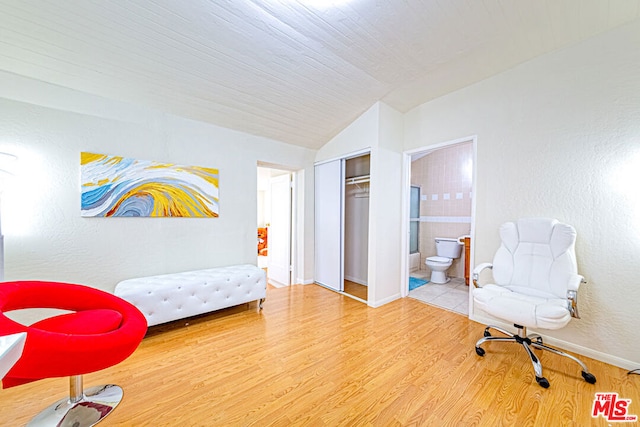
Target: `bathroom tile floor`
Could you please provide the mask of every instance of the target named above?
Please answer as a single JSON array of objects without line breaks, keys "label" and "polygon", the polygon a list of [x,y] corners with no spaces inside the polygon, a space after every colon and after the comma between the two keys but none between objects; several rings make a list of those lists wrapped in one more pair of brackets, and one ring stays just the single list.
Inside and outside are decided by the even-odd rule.
[{"label": "bathroom tile floor", "polygon": [[[432,305],[468,316],[469,310],[469,288],[465,283],[464,279],[460,278],[452,278],[447,284],[437,284],[429,282],[409,292],[408,296],[426,303]],[[410,273],[411,276],[419,278],[429,279],[429,275],[419,271]]]}]

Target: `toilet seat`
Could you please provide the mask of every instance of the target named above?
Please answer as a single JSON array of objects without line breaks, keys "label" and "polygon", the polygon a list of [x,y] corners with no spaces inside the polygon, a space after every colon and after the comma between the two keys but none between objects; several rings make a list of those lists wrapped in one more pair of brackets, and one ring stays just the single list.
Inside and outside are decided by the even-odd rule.
[{"label": "toilet seat", "polygon": [[429,257],[425,260],[427,261],[435,263],[440,263],[444,264],[449,263],[453,260],[452,259],[445,257],[435,256],[431,256],[433,257]]},{"label": "toilet seat", "polygon": [[451,258],[439,256],[433,256],[427,258],[425,262],[426,266],[431,270],[431,276],[430,281],[431,283],[442,284],[446,283],[450,280],[446,275],[447,269],[451,266],[453,261]]}]

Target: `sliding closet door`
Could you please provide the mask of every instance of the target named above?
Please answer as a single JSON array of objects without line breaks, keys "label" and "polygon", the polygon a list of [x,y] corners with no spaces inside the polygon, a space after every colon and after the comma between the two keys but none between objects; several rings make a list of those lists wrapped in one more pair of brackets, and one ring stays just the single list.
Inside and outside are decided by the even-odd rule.
[{"label": "sliding closet door", "polygon": [[315,281],[322,285],[338,291],[343,291],[343,258],[342,253],[343,231],[343,168],[344,163],[341,159],[321,164],[315,166]]}]

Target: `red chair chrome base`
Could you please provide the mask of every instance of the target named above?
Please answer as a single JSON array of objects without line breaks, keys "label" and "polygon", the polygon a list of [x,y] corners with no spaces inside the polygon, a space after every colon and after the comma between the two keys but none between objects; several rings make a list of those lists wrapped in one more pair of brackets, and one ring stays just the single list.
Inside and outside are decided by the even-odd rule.
[{"label": "red chair chrome base", "polygon": [[[123,390],[117,385],[105,385],[83,389],[83,375],[113,366],[130,356],[140,343],[147,330],[146,320],[139,310],[126,301],[109,293],[85,286],[53,282],[22,281],[0,283],[0,330],[4,334],[26,332],[27,336],[22,355],[2,380],[3,387],[7,388],[46,378],[57,377],[70,377],[70,394],[35,417],[28,425],[43,426],[93,426],[111,413],[123,397]],[[66,310],[71,312],[45,319],[28,326],[19,323],[5,316],[5,312],[30,308],[52,308]]]}]

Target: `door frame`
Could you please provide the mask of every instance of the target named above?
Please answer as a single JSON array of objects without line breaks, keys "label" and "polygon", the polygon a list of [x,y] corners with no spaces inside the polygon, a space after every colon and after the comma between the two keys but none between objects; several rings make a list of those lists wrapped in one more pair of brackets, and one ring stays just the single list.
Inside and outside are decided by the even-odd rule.
[{"label": "door frame", "polygon": [[[401,296],[406,297],[409,292],[409,226],[410,204],[411,178],[411,157],[413,154],[432,151],[465,142],[472,142],[473,151],[472,160],[472,189],[471,212],[471,228],[470,232],[472,244],[470,250],[470,266],[474,266],[475,252],[474,248],[476,215],[477,187],[477,135],[469,136],[404,151],[403,154],[402,177],[403,181],[402,186],[402,221],[401,228],[402,232],[401,265],[403,266],[401,277],[402,282],[401,291]],[[472,312],[472,301],[471,292],[469,294],[469,317]],[[470,284],[469,291],[471,291],[472,286]]]},{"label": "door frame", "polygon": [[[289,173],[291,177],[291,220],[290,243],[290,257],[291,263],[290,280],[290,284],[295,284],[303,271],[303,267],[299,257],[299,253],[302,249],[297,243],[299,237],[304,235],[304,231],[297,228],[304,222],[299,209],[303,209],[298,206],[298,188],[303,188],[304,185],[301,181],[304,175],[304,170],[299,170],[289,166],[266,162],[258,161],[256,165],[256,173],[258,168],[273,169],[285,171]],[[256,204],[257,202],[257,187],[256,189]],[[258,256],[256,252],[256,262]]]}]

